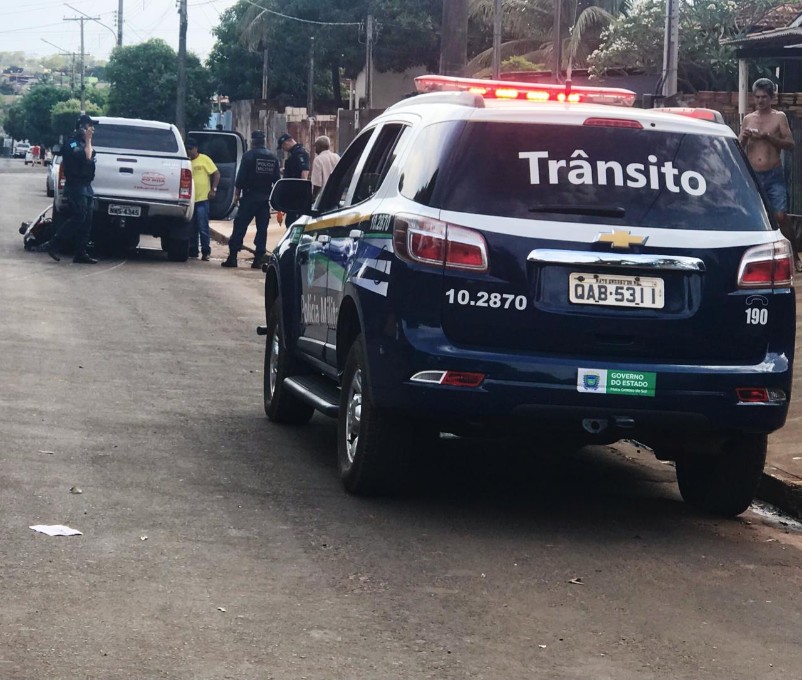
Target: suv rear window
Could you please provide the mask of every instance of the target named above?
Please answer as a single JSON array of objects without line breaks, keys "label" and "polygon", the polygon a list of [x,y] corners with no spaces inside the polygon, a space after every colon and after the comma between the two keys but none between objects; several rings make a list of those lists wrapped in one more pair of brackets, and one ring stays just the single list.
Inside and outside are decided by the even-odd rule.
[{"label": "suv rear window", "polygon": [[763,202],[736,141],[725,137],[608,127],[486,122],[467,122],[449,154],[440,156],[437,175],[452,181],[436,181],[428,203],[446,210],[516,218],[647,227],[727,231],[771,229]]},{"label": "suv rear window", "polygon": [[127,149],[134,151],[143,151],[169,153],[174,153],[178,151],[178,146],[175,135],[170,128],[155,128],[132,125],[122,125],[101,123],[94,128],[93,143],[96,147],[105,148]]}]

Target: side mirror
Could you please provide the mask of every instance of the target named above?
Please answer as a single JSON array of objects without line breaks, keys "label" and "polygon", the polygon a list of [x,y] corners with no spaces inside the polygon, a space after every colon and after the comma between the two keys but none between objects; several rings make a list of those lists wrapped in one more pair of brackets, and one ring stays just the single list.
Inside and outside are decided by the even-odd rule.
[{"label": "side mirror", "polygon": [[312,186],[309,180],[289,178],[279,180],[273,187],[270,198],[270,205],[275,210],[290,213],[311,214],[312,196]]}]

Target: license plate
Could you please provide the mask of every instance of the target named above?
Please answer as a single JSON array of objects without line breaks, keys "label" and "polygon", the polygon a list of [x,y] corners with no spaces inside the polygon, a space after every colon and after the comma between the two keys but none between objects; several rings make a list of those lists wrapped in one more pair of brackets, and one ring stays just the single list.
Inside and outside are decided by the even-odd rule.
[{"label": "license plate", "polygon": [[571,273],[569,279],[569,299],[571,303],[604,306],[633,307],[662,309],[664,305],[664,281],[659,278],[640,277],[617,275],[603,275],[583,273]]},{"label": "license plate", "polygon": [[131,217],[141,217],[141,206],[120,205],[116,204],[110,204],[108,208],[108,214],[113,215]]}]

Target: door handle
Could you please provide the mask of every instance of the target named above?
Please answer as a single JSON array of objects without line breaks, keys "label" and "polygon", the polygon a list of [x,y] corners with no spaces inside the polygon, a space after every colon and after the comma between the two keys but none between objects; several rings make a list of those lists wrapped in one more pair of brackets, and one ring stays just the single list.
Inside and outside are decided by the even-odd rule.
[{"label": "door handle", "polygon": [[129,174],[133,174],[133,168],[122,167],[118,169],[120,173]]}]

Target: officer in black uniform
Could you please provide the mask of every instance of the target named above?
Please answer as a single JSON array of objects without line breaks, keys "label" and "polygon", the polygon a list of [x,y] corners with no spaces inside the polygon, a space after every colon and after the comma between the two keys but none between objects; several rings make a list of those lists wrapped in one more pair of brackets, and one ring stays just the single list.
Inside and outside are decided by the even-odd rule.
[{"label": "officer in black uniform", "polygon": [[255,256],[251,268],[259,268],[266,251],[267,230],[269,219],[269,198],[273,185],[280,177],[279,161],[276,155],[265,148],[265,133],[258,129],[251,134],[251,149],[244,154],[235,181],[235,202],[238,206],[238,211],[233,223],[232,235],[229,241],[229,256],[222,264],[223,267],[237,267],[237,253],[241,249],[248,226],[255,216],[256,221]]},{"label": "officer in black uniform", "polygon": [[71,241],[74,249],[73,263],[94,264],[98,261],[87,254],[87,246],[91,233],[94,194],[91,184],[95,175],[95,153],[92,143],[94,128],[98,123],[89,116],[84,114],[77,119],[75,132],[61,151],[63,171],[65,176],[64,196],[67,204],[68,219],[64,221],[50,240],[40,246],[38,250],[46,252],[58,262],[60,248]]},{"label": "officer in black uniform", "polygon": [[[278,140],[278,148],[289,154],[284,163],[284,178],[296,178],[308,180],[310,173],[310,161],[309,154],[306,149],[289,134],[282,134]],[[301,214],[293,213],[287,213],[285,219],[285,224],[288,228],[293,222],[299,218]]]}]

